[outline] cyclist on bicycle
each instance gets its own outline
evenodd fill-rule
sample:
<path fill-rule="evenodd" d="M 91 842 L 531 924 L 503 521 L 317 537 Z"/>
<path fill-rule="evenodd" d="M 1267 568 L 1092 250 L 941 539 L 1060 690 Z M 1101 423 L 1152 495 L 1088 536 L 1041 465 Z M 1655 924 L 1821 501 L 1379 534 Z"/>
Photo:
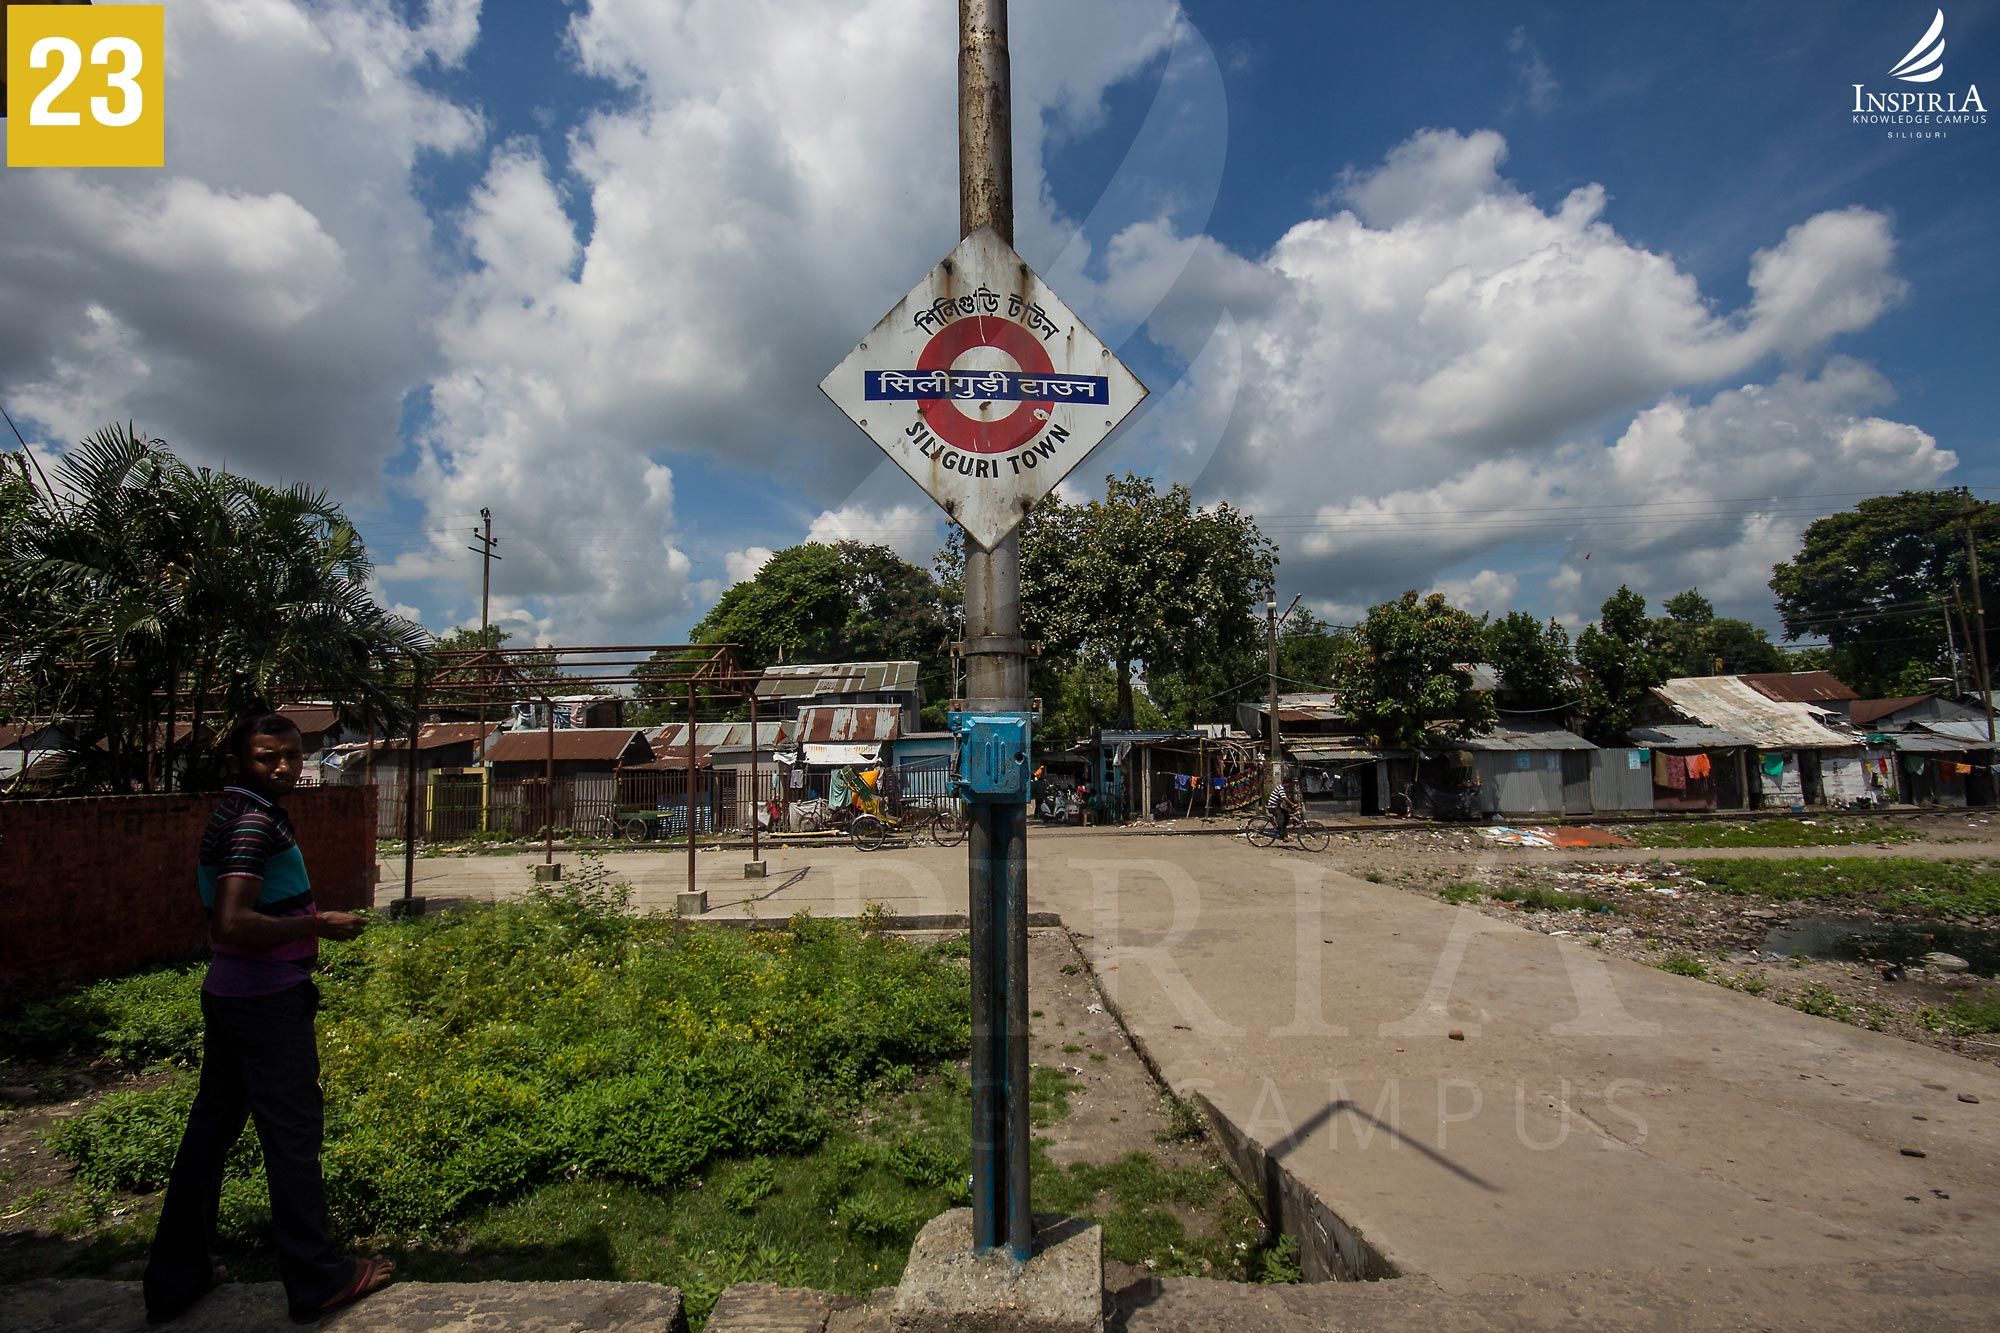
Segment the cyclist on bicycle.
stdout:
<path fill-rule="evenodd" d="M 1289 794 L 1281 773 L 1276 773 L 1274 777 L 1272 790 L 1267 800 L 1267 810 L 1274 823 L 1277 840 L 1282 840 L 1286 837 L 1288 826 L 1295 815 L 1301 813 Z"/>

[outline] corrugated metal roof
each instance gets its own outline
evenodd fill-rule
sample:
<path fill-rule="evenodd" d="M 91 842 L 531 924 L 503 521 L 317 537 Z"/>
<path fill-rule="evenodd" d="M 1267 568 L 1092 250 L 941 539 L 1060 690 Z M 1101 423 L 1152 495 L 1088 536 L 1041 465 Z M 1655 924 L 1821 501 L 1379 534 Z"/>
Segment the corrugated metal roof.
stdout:
<path fill-rule="evenodd" d="M 786 664 L 766 667 L 757 689 L 759 699 L 808 698 L 822 695 L 887 692 L 916 692 L 919 664 L 913 660 L 821 664 Z"/>
<path fill-rule="evenodd" d="M 424 724 L 419 730 L 417 747 L 420 751 L 457 744 L 479 741 L 483 736 L 500 730 L 498 723 L 454 722 Z M 406 747 L 407 739 L 400 743 L 392 739 L 382 742 L 378 749 L 399 749 Z"/>
<path fill-rule="evenodd" d="M 1977 747 L 1963 741 L 1926 732 L 1893 732 L 1884 734 L 1884 738 L 1899 751 L 1914 753 L 1968 753 L 1977 748 L 1985 748 L 1982 729 L 1981 744 Z"/>
<path fill-rule="evenodd" d="M 337 725 L 341 722 L 340 710 L 330 705 L 307 704 L 281 706 L 276 712 L 292 721 L 302 733 L 319 733 Z"/>
<path fill-rule="evenodd" d="M 795 742 L 799 744 L 820 744 L 873 743 L 895 740 L 900 734 L 901 707 L 894 705 L 823 705 L 800 708 Z"/>
<path fill-rule="evenodd" d="M 634 728 L 593 728 L 589 729 L 559 729 L 553 732 L 554 758 L 559 761 L 599 761 L 610 763 L 617 761 L 637 739 L 637 758 L 639 762 L 649 761 L 653 756 L 642 732 Z M 492 742 L 485 755 L 489 762 L 499 763 L 534 761 L 545 762 L 550 757 L 549 732 L 538 729 L 504 733 Z"/>
<path fill-rule="evenodd" d="M 1658 726 L 1633 728 L 1626 733 L 1626 739 L 1635 745 L 1669 750 L 1680 749 L 1740 748 L 1752 746 L 1753 742 L 1745 737 L 1711 727 L 1685 724 L 1665 724 Z"/>
<path fill-rule="evenodd" d="M 1978 748 L 1989 748 L 1995 743 L 1988 739 L 1986 721 L 1982 718 L 1973 720 L 1933 721 L 1918 724 L 1926 731 L 1957 740 L 1975 743 Z"/>
<path fill-rule="evenodd" d="M 748 750 L 751 744 L 750 723 L 746 720 L 697 723 L 695 738 L 697 751 L 732 750 Z M 651 730 L 646 734 L 656 753 L 684 753 L 687 740 L 687 723 L 671 723 Z M 766 749 L 790 743 L 794 725 L 790 720 L 760 721 L 757 725 L 759 747 Z"/>
<path fill-rule="evenodd" d="M 1883 699 L 1856 700 L 1849 711 L 1850 719 L 1858 726 L 1866 726 L 1880 719 L 1931 700 L 1932 696 L 1925 695 Z"/>
<path fill-rule="evenodd" d="M 1529 724 L 1511 725 L 1502 724 L 1482 735 L 1453 739 L 1449 747 L 1479 751 L 1589 751 L 1598 748 L 1586 739 L 1561 727 Z"/>
<path fill-rule="evenodd" d="M 1824 712 L 1806 703 L 1774 699 L 1734 676 L 1671 679 L 1655 689 L 1655 693 L 1674 709 L 1701 724 L 1740 735 L 1761 749 L 1813 748 L 1858 748 L 1862 739 L 1852 732 L 1837 730 L 1820 720 Z"/>
<path fill-rule="evenodd" d="M 1821 671 L 1746 674 L 1735 677 L 1766 697 L 1781 702 L 1800 702 L 1853 701 L 1860 696 L 1829 672 Z"/>
<path fill-rule="evenodd" d="M 1385 756 L 1373 750 L 1354 747 L 1350 745 L 1298 743 L 1285 742 L 1285 748 L 1294 761 L 1305 762 L 1359 761 L 1373 760 Z"/>

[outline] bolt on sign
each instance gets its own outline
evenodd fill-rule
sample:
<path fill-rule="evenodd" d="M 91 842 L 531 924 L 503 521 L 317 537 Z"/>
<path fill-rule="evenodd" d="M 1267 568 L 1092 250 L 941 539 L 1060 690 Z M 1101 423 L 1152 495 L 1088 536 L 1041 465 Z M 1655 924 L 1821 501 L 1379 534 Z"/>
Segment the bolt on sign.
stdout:
<path fill-rule="evenodd" d="M 982 547 L 993 547 L 1146 396 L 1147 390 L 994 230 L 982 227 L 966 238 L 821 381 L 820 388 Z"/>

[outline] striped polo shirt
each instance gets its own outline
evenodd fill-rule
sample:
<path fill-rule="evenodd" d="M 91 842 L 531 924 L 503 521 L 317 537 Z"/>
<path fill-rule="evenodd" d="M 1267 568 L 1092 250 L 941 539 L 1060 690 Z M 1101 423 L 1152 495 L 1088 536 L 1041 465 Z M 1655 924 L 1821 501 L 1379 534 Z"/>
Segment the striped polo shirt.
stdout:
<path fill-rule="evenodd" d="M 280 917 L 316 914 L 308 876 L 289 816 L 281 806 L 243 787 L 227 787 L 204 831 L 199 854 L 198 885 L 203 906 L 213 915 L 222 878 L 239 877 L 256 881 L 261 887 L 253 908 L 262 915 Z M 245 997 L 272 994 L 307 980 L 317 960 L 317 938 L 312 936 L 263 948 L 234 947 L 215 940 L 211 931 L 212 957 L 203 989 L 218 996 Z"/>

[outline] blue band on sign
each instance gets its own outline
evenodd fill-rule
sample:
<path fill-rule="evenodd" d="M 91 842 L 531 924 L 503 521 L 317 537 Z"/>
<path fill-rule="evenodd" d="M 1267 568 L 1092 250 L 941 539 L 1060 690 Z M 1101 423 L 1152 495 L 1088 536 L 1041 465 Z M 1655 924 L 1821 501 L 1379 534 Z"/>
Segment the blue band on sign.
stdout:
<path fill-rule="evenodd" d="M 1109 405 L 1108 378 L 1094 376 L 1038 374 L 999 370 L 966 373 L 939 370 L 931 371 L 865 371 L 864 398 L 868 400 L 922 400 L 950 398 L 960 400 L 1053 401 L 1099 405 Z"/>

